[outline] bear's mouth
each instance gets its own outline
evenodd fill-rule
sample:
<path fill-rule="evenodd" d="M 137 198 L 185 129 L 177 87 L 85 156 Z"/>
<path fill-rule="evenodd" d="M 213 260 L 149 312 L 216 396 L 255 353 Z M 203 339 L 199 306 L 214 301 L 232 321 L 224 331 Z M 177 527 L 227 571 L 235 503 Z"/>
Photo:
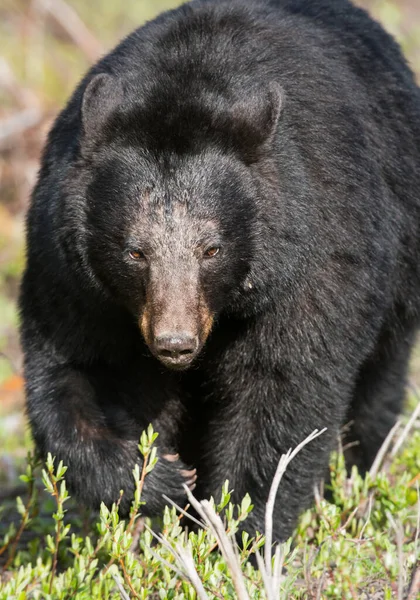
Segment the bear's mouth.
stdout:
<path fill-rule="evenodd" d="M 185 359 L 181 360 L 177 359 L 167 358 L 158 357 L 158 360 L 166 367 L 172 370 L 177 371 L 184 371 L 188 370 L 193 363 L 195 358 L 186 360 Z"/>
<path fill-rule="evenodd" d="M 196 350 L 192 351 L 171 352 L 166 350 L 162 350 L 158 352 L 154 349 L 153 353 L 163 365 L 170 369 L 179 371 L 186 370 L 190 367 L 199 353 L 198 347 Z"/>

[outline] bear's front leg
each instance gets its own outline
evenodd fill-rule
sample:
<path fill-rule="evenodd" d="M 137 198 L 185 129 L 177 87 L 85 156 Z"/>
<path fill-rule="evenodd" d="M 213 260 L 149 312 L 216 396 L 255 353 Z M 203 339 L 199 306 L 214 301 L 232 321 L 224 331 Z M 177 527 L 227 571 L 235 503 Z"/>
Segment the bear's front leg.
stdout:
<path fill-rule="evenodd" d="M 246 493 L 250 494 L 254 510 L 243 526 L 253 536 L 257 530 L 263 532 L 266 505 L 270 489 L 281 455 L 294 448 L 316 429 L 327 427 L 327 431 L 304 447 L 289 465 L 282 479 L 275 504 L 273 524 L 273 540 L 282 542 L 291 535 L 299 515 L 312 501 L 314 484 L 321 480 L 327 471 L 329 456 L 337 441 L 342 413 L 332 401 L 324 411 L 318 406 L 315 396 L 305 398 L 296 389 L 296 394 L 291 394 L 292 383 L 271 381 L 269 387 L 263 377 L 257 380 L 255 374 L 241 395 L 233 393 L 229 411 L 223 410 L 218 416 L 214 415 L 203 454 L 203 461 L 198 467 L 199 480 L 197 493 L 201 497 L 212 495 L 218 500 L 223 483 L 228 479 L 230 489 L 234 490 L 233 501 L 239 504 Z"/>
<path fill-rule="evenodd" d="M 277 345 L 268 343 L 263 347 L 254 341 L 270 338 L 264 332 L 264 325 L 256 324 L 259 329 L 259 338 L 250 332 L 249 336 L 242 336 L 234 350 L 232 345 L 225 357 L 218 359 L 212 377 L 211 397 L 205 402 L 210 411 L 205 439 L 202 443 L 201 458 L 197 466 L 198 478 L 197 496 L 202 497 L 212 495 L 218 500 L 222 485 L 228 478 L 230 489 L 234 490 L 233 501 L 239 503 L 246 493 L 250 494 L 254 510 L 243 526 L 253 536 L 257 530 L 263 533 L 266 505 L 270 489 L 281 455 L 294 448 L 315 430 L 327 429 L 323 434 L 305 446 L 289 465 L 282 479 L 274 508 L 273 541 L 283 541 L 291 535 L 299 515 L 312 502 L 314 485 L 327 473 L 330 452 L 334 448 L 351 397 L 352 381 L 351 364 L 347 353 L 330 353 L 328 344 L 318 344 L 319 339 L 313 334 L 305 338 L 301 328 L 300 337 L 291 329 L 276 340 Z"/>
<path fill-rule="evenodd" d="M 182 505 L 185 501 L 184 482 L 193 489 L 196 477 L 195 470 L 189 468 L 180 460 L 173 445 L 174 431 L 180 410 L 175 399 L 166 399 L 171 405 L 168 411 L 164 405 L 154 407 L 142 397 L 141 388 L 130 396 L 126 381 L 101 373 L 76 369 L 68 365 L 51 365 L 49 360 L 39 361 L 39 355 L 33 364 L 29 356 L 26 366 L 28 414 L 37 446 L 43 458 L 49 452 L 68 467 L 66 479 L 70 492 L 86 505 L 98 509 L 102 501 L 109 506 L 120 498 L 120 490 L 125 491 L 120 506 L 120 514 L 128 514 L 133 498 L 134 488 L 133 469 L 137 463 L 142 468 L 142 457 L 138 449 L 139 437 L 151 421 L 159 436 L 156 443 L 158 451 L 158 460 L 156 466 L 146 477 L 142 497 L 146 503 L 142 509 L 143 514 L 151 516 L 161 513 L 166 503 L 163 494 Z"/>
<path fill-rule="evenodd" d="M 239 504 L 246 493 L 250 494 L 254 509 L 244 524 L 244 529 L 253 537 L 257 531 L 265 532 L 265 511 L 270 489 L 280 457 L 290 449 L 294 448 L 316 429 L 329 428 L 322 435 L 305 446 L 289 465 L 282 479 L 275 503 L 273 525 L 273 541 L 285 541 L 292 533 L 300 513 L 308 507 L 313 497 L 314 484 L 321 480 L 327 471 L 329 456 L 337 440 L 340 419 L 327 414 L 322 415 L 299 403 L 300 409 L 292 406 L 293 400 L 282 408 L 278 405 L 259 409 L 255 406 L 242 407 L 226 418 L 226 414 L 212 421 L 213 428 L 208 437 L 202 462 L 198 467 L 198 487 L 197 494 L 200 498 L 212 496 L 219 500 L 222 484 L 229 479 L 229 489 L 233 491 L 232 501 Z M 266 390 L 264 385 L 259 386 L 254 383 L 253 388 L 259 398 L 263 397 Z M 281 398 L 281 389 L 276 392 Z"/>

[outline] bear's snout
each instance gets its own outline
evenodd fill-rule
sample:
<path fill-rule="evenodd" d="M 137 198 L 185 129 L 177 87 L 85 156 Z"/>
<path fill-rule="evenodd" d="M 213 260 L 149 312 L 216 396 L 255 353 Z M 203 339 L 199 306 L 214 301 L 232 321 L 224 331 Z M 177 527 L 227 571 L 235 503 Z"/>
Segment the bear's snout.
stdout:
<path fill-rule="evenodd" d="M 145 341 L 151 353 L 167 367 L 180 370 L 188 368 L 196 358 L 202 349 L 211 331 L 213 322 L 213 314 L 209 308 L 203 293 L 197 272 L 191 267 L 188 272 L 186 267 L 179 266 L 177 270 L 168 277 L 168 270 L 160 269 L 155 266 L 153 275 L 149 283 L 146 295 L 146 301 L 142 309 L 138 322 Z"/>
<path fill-rule="evenodd" d="M 168 367 L 181 369 L 188 367 L 197 355 L 199 348 L 199 342 L 198 337 L 187 332 L 165 333 L 158 336 L 154 339 L 154 349 L 157 357 Z"/>

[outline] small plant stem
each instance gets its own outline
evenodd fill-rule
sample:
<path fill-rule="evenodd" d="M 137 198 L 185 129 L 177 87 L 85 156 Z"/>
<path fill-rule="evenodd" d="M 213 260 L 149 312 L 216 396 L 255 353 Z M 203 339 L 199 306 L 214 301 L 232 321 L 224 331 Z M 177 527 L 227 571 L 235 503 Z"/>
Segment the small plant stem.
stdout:
<path fill-rule="evenodd" d="M 61 527 L 62 523 L 61 519 L 56 520 L 56 527 L 55 546 L 51 571 L 49 586 L 49 594 L 53 593 L 52 592 L 53 580 L 54 580 L 57 567 L 58 557 L 58 552 L 60 540 Z M 56 482 L 55 477 L 51 477 L 51 472 L 50 474 L 50 479 L 52 482 L 54 490 L 53 494 L 56 500 L 57 504 L 57 513 L 61 512 L 62 504 Z"/>
<path fill-rule="evenodd" d="M 22 517 L 21 523 L 18 531 L 15 536 L 6 542 L 0 549 L 0 557 L 10 546 L 11 548 L 10 556 L 1 570 L 4 572 L 8 569 L 13 560 L 16 553 L 17 545 L 28 522 L 30 517 L 30 511 L 34 498 L 34 491 L 35 489 L 33 480 L 30 481 L 29 488 L 29 498 L 27 504 L 26 502 L 25 511 Z"/>
<path fill-rule="evenodd" d="M 150 452 L 144 453 L 142 470 L 139 482 L 139 486 L 140 498 L 143 490 L 146 474 L 149 456 Z M 127 526 L 127 531 L 131 532 L 133 528 L 135 521 L 136 517 L 138 514 L 138 509 L 136 509 L 131 516 L 130 520 Z"/>
<path fill-rule="evenodd" d="M 131 579 L 125 568 L 124 562 L 123 559 L 120 559 L 119 562 L 121 568 L 123 572 L 124 578 L 132 594 L 135 598 L 140 598 L 140 597 L 136 592 L 132 584 Z"/>

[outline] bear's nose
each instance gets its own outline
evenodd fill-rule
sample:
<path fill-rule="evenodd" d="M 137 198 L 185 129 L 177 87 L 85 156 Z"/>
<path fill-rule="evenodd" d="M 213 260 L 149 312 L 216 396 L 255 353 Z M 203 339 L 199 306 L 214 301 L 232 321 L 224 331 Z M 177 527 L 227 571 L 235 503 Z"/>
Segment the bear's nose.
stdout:
<path fill-rule="evenodd" d="M 173 334 L 170 333 L 166 334 L 162 334 L 155 338 L 155 347 L 158 358 L 169 365 L 178 366 L 187 365 L 194 357 L 198 347 L 198 337 L 185 333 L 179 333 Z"/>

